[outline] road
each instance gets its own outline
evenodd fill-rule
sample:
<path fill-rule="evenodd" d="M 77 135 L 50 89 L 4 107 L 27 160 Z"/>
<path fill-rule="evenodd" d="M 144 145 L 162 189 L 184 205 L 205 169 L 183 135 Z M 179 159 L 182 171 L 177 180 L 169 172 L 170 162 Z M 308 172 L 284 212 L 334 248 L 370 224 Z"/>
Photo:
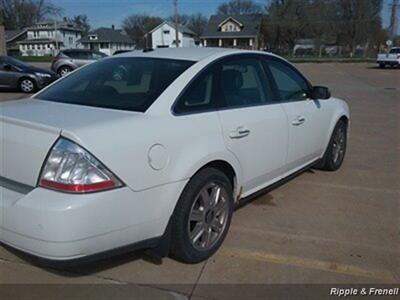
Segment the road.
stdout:
<path fill-rule="evenodd" d="M 257 198 L 235 212 L 230 232 L 221 249 L 208 261 L 194 265 L 181 264 L 168 258 L 157 261 L 141 251 L 62 271 L 34 266 L 29 259 L 12 250 L 0 246 L 0 283 L 104 283 L 111 284 L 130 283 L 148 296 L 171 298 L 188 297 L 194 299 L 219 299 L 237 295 L 237 289 L 215 284 L 269 284 L 280 283 L 315 284 L 400 283 L 400 234 L 399 230 L 400 196 L 400 124 L 400 70 L 381 70 L 367 64 L 330 64 L 298 64 L 299 68 L 316 84 L 330 86 L 333 95 L 347 100 L 351 110 L 351 130 L 347 155 L 342 169 L 336 172 L 308 171 L 269 193 Z M 22 94 L 0 93 L 0 99 L 19 98 Z"/>

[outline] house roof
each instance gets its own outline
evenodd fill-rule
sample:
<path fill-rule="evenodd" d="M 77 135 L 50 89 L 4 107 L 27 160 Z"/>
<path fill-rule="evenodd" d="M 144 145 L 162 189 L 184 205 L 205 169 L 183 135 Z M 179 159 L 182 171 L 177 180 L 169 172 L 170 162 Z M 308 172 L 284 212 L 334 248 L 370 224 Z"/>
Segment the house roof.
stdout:
<path fill-rule="evenodd" d="M 128 36 L 122 33 L 121 30 L 109 28 L 102 27 L 98 29 L 88 33 L 88 35 L 80 39 L 78 42 L 83 43 L 108 43 L 106 42 L 113 43 L 125 43 L 132 44 L 134 43 L 132 39 Z M 95 40 L 90 40 L 88 37 L 92 35 L 97 35 L 97 39 Z"/>
<path fill-rule="evenodd" d="M 64 30 L 81 32 L 84 31 L 80 28 L 76 27 L 76 25 L 72 23 L 61 21 L 57 22 L 39 22 L 32 26 L 27 28 L 27 30 L 33 30 L 37 31 L 44 30 L 54 30 L 56 26 L 57 30 Z"/>
<path fill-rule="evenodd" d="M 6 42 L 10 42 L 26 32 L 28 30 L 24 29 L 19 29 L 17 30 L 6 30 L 5 32 L 5 36 Z"/>
<path fill-rule="evenodd" d="M 183 33 L 184 34 L 192 35 L 196 35 L 195 33 L 186 26 L 181 24 L 179 24 L 179 29 L 178 27 L 179 32 Z M 150 31 L 149 32 L 150 34 L 155 31 L 163 25 L 166 24 L 173 28 L 175 28 L 175 24 L 173 22 L 167 21 L 165 21 L 163 22 L 154 28 Z"/>
<path fill-rule="evenodd" d="M 202 38 L 213 37 L 254 37 L 258 35 L 260 29 L 262 18 L 262 14 L 248 14 L 246 15 L 228 15 L 230 16 L 222 15 L 212 15 L 203 33 Z M 242 31 L 228 32 L 229 31 L 223 32 L 220 30 L 220 26 L 224 23 L 230 19 L 233 19 L 234 21 L 238 22 L 242 25 L 241 30 Z"/>

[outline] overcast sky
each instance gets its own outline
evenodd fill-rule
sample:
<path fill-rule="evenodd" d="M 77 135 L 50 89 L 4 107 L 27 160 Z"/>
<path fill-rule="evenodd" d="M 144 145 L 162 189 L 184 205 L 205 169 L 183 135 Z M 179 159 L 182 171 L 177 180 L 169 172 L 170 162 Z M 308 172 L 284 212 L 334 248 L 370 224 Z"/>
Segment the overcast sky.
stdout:
<path fill-rule="evenodd" d="M 173 12 L 172 0 L 53 0 L 52 2 L 63 8 L 63 12 L 65 16 L 71 16 L 85 13 L 88 17 L 92 28 L 104 26 L 109 27 L 113 24 L 120 27 L 123 18 L 134 13 L 143 13 L 165 17 L 170 16 Z M 219 5 L 227 0 L 178 0 L 179 8 L 179 12 L 183 14 L 190 14 L 200 12 L 208 16 L 214 13 Z M 389 4 L 392 0 L 384 0 L 384 8 L 382 14 L 385 27 L 388 26 L 390 18 L 390 9 Z M 264 5 L 266 1 L 259 0 L 254 2 Z"/>

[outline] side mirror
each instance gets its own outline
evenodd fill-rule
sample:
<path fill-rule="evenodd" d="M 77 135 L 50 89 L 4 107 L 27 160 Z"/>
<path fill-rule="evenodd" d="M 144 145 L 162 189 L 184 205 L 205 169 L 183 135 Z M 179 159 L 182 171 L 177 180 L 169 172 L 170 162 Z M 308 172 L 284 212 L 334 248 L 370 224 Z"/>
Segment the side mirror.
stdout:
<path fill-rule="evenodd" d="M 4 64 L 3 67 L 4 70 L 7 71 L 12 71 L 13 68 L 12 67 L 10 64 Z"/>
<path fill-rule="evenodd" d="M 331 95 L 330 90 L 326 87 L 322 86 L 315 86 L 312 88 L 311 97 L 311 98 L 316 100 L 319 99 L 321 100 L 328 99 L 332 96 Z"/>

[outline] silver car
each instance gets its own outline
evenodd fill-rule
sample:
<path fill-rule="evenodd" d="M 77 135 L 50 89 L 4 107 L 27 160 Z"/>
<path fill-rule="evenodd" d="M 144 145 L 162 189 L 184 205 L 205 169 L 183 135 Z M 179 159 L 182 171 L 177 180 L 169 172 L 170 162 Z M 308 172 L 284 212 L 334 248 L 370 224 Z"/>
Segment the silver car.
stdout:
<path fill-rule="evenodd" d="M 52 62 L 51 66 L 51 70 L 55 72 L 61 76 L 63 76 L 79 67 L 106 57 L 107 55 L 101 52 L 85 49 L 66 49 L 68 50 L 63 50 L 59 52 L 57 56 L 55 56 Z"/>

